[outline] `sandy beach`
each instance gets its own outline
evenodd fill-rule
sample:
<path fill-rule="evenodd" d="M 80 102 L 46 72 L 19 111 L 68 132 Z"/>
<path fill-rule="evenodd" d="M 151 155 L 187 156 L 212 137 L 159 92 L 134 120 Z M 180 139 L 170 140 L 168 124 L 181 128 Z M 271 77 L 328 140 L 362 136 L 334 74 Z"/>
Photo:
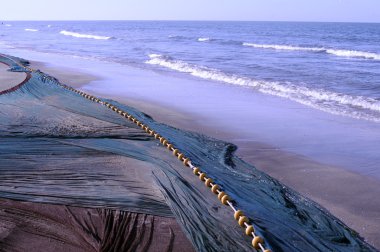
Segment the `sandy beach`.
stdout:
<path fill-rule="evenodd" d="M 175 127 L 208 135 L 238 145 L 237 155 L 249 163 L 304 195 L 320 204 L 365 238 L 367 242 L 378 248 L 380 244 L 378 240 L 380 227 L 380 198 L 376 196 L 380 194 L 380 182 L 370 177 L 348 171 L 340 167 L 316 162 L 306 157 L 287 152 L 265 143 L 241 139 L 240 135 L 235 132 L 225 132 L 222 127 L 206 127 L 198 122 L 204 120 L 192 114 L 147 101 L 140 101 L 132 97 L 106 95 L 106 97 L 122 102 L 153 116 L 155 120 L 171 125 Z M 75 83 L 70 75 L 73 69 L 65 68 L 59 69 L 47 66 L 42 63 L 32 63 L 45 71 L 53 74 L 63 81 L 80 89 L 84 85 Z M 75 72 L 73 74 L 79 82 L 91 78 L 85 73 Z M 97 93 L 96 95 L 105 97 L 104 94 Z M 93 80 L 97 78 L 92 76 Z"/>
<path fill-rule="evenodd" d="M 51 196 L 43 197 L 36 203 L 2 199 L 1 204 L 2 213 L 0 217 L 6 223 L 0 230 L 0 244 L 11 250 L 15 248 L 22 250 L 29 246 L 32 239 L 36 250 L 46 247 L 52 250 L 64 251 L 69 248 L 75 250 L 103 250 L 128 248 L 132 251 L 192 251 L 195 247 L 199 250 L 199 244 L 193 242 L 204 236 L 196 237 L 185 224 L 190 220 L 180 220 L 180 226 L 178 216 L 184 214 L 173 212 L 173 204 L 187 204 L 187 199 L 191 194 L 180 185 L 184 183 L 197 193 L 203 199 L 194 201 L 214 217 L 210 223 L 205 223 L 199 230 L 212 226 L 219 230 L 229 230 L 228 234 L 215 233 L 221 240 L 232 242 L 230 249 L 241 246 L 245 242 L 250 243 L 249 238 L 242 236 L 226 208 L 221 208 L 217 199 L 210 194 L 206 187 L 197 187 L 198 179 L 185 171 L 173 156 L 167 154 L 153 142 L 142 135 L 131 125 L 125 124 L 126 130 L 116 126 L 114 117 L 107 114 L 107 121 L 101 121 L 98 114 L 95 118 L 86 118 L 81 124 L 79 134 L 67 130 L 82 120 L 80 116 L 72 116 L 58 131 L 54 128 L 54 134 L 69 136 L 73 133 L 80 140 L 60 140 L 66 146 L 71 146 L 76 141 L 77 150 L 60 148 L 62 153 L 78 152 L 78 158 L 74 154 L 70 163 L 66 158 L 35 160 L 37 167 L 47 167 L 35 173 L 40 174 L 50 173 L 50 167 L 57 165 L 50 175 L 36 182 L 27 194 L 36 194 L 43 181 L 51 176 L 60 176 L 60 171 L 67 171 L 69 166 L 80 167 L 85 164 L 100 173 L 104 170 L 110 170 L 108 181 L 114 181 L 112 185 L 101 185 L 105 193 L 97 194 L 108 201 L 101 201 L 90 193 L 87 199 L 80 199 L 81 185 L 65 192 L 65 200 L 57 199 L 54 190 L 65 190 L 65 179 L 56 180 Z M 223 128 L 205 127 L 197 122 L 193 115 L 158 104 L 116 96 L 106 97 L 135 108 L 151 116 L 157 121 L 179 128 L 208 135 L 238 145 L 237 153 L 244 161 L 232 159 L 243 167 L 245 161 L 320 204 L 365 238 L 367 242 L 377 247 L 379 203 L 375 197 L 380 191 L 377 181 L 339 168 L 316 163 L 306 158 L 282 151 L 263 143 L 243 140 L 233 132 L 223 132 Z M 41 63 L 33 62 L 31 67 L 47 73 L 57 78 L 63 83 L 80 89 L 99 78 L 94 76 L 63 68 L 52 68 Z M 112 154 L 102 154 L 92 151 L 81 157 L 82 148 L 91 149 L 93 141 L 81 140 L 83 134 L 95 140 L 105 134 L 115 136 L 118 142 L 126 144 L 139 150 L 130 157 L 121 156 L 118 152 L 120 147 L 108 146 Z M 14 187 L 6 190 L 10 198 L 25 201 L 31 201 L 30 196 L 23 196 L 23 188 Z M 34 174 L 24 175 L 20 173 L 3 181 L 2 186 L 7 189 L 18 177 L 19 181 L 33 181 Z M 140 236 L 139 242 L 131 247 L 128 237 L 137 232 Z M 53 107 L 59 100 L 42 95 L 43 102 Z M 170 180 L 173 192 L 163 191 L 159 185 L 167 185 Z M 58 118 L 64 118 L 73 107 L 65 112 L 59 111 Z M 82 240 L 72 240 L 77 234 L 69 232 L 73 229 L 77 231 Z M 138 204 L 142 193 L 148 204 Z M 227 245 L 208 240 L 213 247 Z M 85 129 L 97 125 L 98 130 L 94 133 Z M 174 130 L 171 137 L 176 138 L 176 129 L 168 128 L 167 134 Z M 59 146 L 53 141 L 50 150 L 54 151 Z M 179 174 L 181 179 L 180 184 L 178 178 L 172 177 L 172 173 Z M 19 227 L 26 217 L 28 225 Z M 33 220 L 44 220 L 48 218 L 46 222 L 33 223 Z M 35 234 L 46 238 L 34 240 Z M 119 201 L 123 197 L 129 198 L 129 202 Z M 369 195 L 361 192 L 369 190 L 374 194 Z M 86 105 L 83 109 L 92 109 L 92 105 Z M 31 232 L 36 225 L 43 226 Z M 354 201 L 347 200 L 358 194 Z M 44 116 L 39 115 L 39 120 L 44 121 Z M 42 152 L 37 155 L 53 155 Z M 48 108 L 46 112 L 46 117 L 51 113 Z M 99 143 L 97 148 L 102 149 L 103 145 Z M 113 196 L 109 197 L 107 191 L 112 192 Z M 32 134 L 40 135 L 43 130 Z M 134 174 L 129 180 L 127 174 Z M 10 87 L 2 85 L 3 90 Z M 102 93 L 94 95 L 105 97 Z M 59 206 L 63 201 L 68 204 Z M 25 150 L 29 146 L 24 142 Z M 367 204 L 371 197 L 371 205 Z M 129 224 L 132 218 L 134 224 Z M 50 228 L 48 233 L 44 228 Z M 56 237 L 52 243 L 51 237 Z M 119 177 L 120 181 L 112 178 Z M 73 202 L 70 198 L 77 198 Z M 146 232 L 151 233 L 148 238 Z M 21 109 L 15 112 L 22 113 Z M 88 175 L 86 170 L 84 177 Z"/>

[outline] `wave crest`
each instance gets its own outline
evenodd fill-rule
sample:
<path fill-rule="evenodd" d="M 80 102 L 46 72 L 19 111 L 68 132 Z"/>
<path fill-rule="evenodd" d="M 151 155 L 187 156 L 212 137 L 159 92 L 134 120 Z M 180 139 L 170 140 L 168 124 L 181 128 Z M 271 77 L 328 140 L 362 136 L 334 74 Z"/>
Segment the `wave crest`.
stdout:
<path fill-rule="evenodd" d="M 339 57 L 344 57 L 363 58 L 367 59 L 380 60 L 380 54 L 369 52 L 360 51 L 352 50 L 334 49 L 330 49 L 322 47 L 305 47 L 297 46 L 285 45 L 263 44 L 248 43 L 244 42 L 242 46 L 248 46 L 256 48 L 270 49 L 279 50 L 302 51 L 321 52 L 323 52 L 328 54 L 332 54 Z"/>
<path fill-rule="evenodd" d="M 40 30 L 36 29 L 33 29 L 28 28 L 24 29 L 26 31 L 33 32 L 37 32 Z"/>
<path fill-rule="evenodd" d="M 245 43 L 243 43 L 244 46 L 248 46 L 258 48 L 268 49 L 283 50 L 303 51 L 324 51 L 327 49 L 323 48 L 308 47 L 304 47 L 285 45 L 281 45 L 263 44 Z"/>
<path fill-rule="evenodd" d="M 201 42 L 205 42 L 210 41 L 210 38 L 206 37 L 204 38 L 198 38 L 198 41 Z"/>
<path fill-rule="evenodd" d="M 327 49 L 326 51 L 327 53 L 342 57 L 349 57 L 364 58 L 369 59 L 380 60 L 380 54 L 373 53 L 369 52 L 358 51 L 352 50 L 341 50 Z"/>
<path fill-rule="evenodd" d="M 219 70 L 201 66 L 194 65 L 178 60 L 174 60 L 169 57 L 158 54 L 149 54 L 150 59 L 145 62 L 148 64 L 157 65 L 171 69 L 180 72 L 187 73 L 200 78 L 227 83 L 235 85 L 246 86 L 254 88 L 258 91 L 263 93 L 277 96 L 289 99 L 308 106 L 334 114 L 343 115 L 359 119 L 363 119 L 380 122 L 380 101 L 372 98 L 360 96 L 353 96 L 320 89 L 312 89 L 307 87 L 299 86 L 289 83 L 285 83 L 256 80 L 249 78 L 225 73 Z"/>
<path fill-rule="evenodd" d="M 79 38 L 95 39 L 98 40 L 107 40 L 112 38 L 113 37 L 103 36 L 87 34 L 84 34 L 63 30 L 59 32 L 61 33 L 60 34 L 68 36 Z"/>

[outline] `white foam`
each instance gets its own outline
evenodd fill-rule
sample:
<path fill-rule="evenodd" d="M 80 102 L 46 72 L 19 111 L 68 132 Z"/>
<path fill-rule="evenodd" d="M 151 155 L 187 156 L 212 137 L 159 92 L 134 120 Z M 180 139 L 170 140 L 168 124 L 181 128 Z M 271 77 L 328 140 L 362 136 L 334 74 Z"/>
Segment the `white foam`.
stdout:
<path fill-rule="evenodd" d="M 380 60 L 380 54 L 368 52 L 359 51 L 351 50 L 341 50 L 327 49 L 326 51 L 327 53 L 342 57 L 351 57 L 364 58 L 369 59 Z"/>
<path fill-rule="evenodd" d="M 25 30 L 26 31 L 33 32 L 37 32 L 40 30 L 27 28 L 23 30 Z"/>
<path fill-rule="evenodd" d="M 111 37 L 106 36 L 92 35 L 88 34 L 84 34 L 73 32 L 63 30 L 59 32 L 61 33 L 60 34 L 68 36 L 79 38 L 95 39 L 100 40 L 107 40 L 113 38 Z"/>
<path fill-rule="evenodd" d="M 210 41 L 210 38 L 198 38 L 198 41 L 201 42 L 205 42 Z"/>
<path fill-rule="evenodd" d="M 9 27 L 13 26 L 10 24 L 5 24 L 5 26 Z"/>
<path fill-rule="evenodd" d="M 327 50 L 325 48 L 309 47 L 304 47 L 285 45 L 279 45 L 263 44 L 245 43 L 242 44 L 245 46 L 249 46 L 257 48 L 271 49 L 280 50 L 284 50 L 303 51 L 314 51 L 318 52 Z"/>
<path fill-rule="evenodd" d="M 238 76 L 233 74 L 227 74 L 215 69 L 201 66 L 192 65 L 182 61 L 171 59 L 168 57 L 157 54 L 149 54 L 150 60 L 146 61 L 147 64 L 157 65 L 181 72 L 187 73 L 200 78 L 236 85 L 252 87 L 261 92 L 289 99 L 311 107 L 335 114 L 344 115 L 360 119 L 365 119 L 380 122 L 380 101 L 367 97 L 347 95 L 319 89 L 313 89 L 296 85 L 289 83 L 284 83 L 255 80 L 250 78 Z"/>
<path fill-rule="evenodd" d="M 286 45 L 261 44 L 249 43 L 243 43 L 243 46 L 248 46 L 257 48 L 270 49 L 280 50 L 301 51 L 323 52 L 330 54 L 341 57 L 345 57 L 362 58 L 369 59 L 380 60 L 380 54 L 368 52 L 352 50 L 334 49 L 330 49 L 322 47 L 305 47 Z"/>
<path fill-rule="evenodd" d="M 52 26 L 50 24 L 46 26 L 49 28 Z"/>

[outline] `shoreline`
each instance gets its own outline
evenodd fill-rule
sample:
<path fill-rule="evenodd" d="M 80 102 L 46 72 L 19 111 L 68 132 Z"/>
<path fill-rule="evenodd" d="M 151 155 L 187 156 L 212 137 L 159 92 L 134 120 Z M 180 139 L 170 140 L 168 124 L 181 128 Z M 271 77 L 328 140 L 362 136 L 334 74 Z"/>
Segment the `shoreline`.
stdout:
<path fill-rule="evenodd" d="M 380 182 L 375 179 L 334 166 L 319 163 L 305 157 L 281 150 L 268 144 L 240 139 L 232 132 L 224 132 L 220 129 L 209 128 L 199 124 L 199 118 L 194 121 L 194 115 L 169 108 L 160 104 L 118 96 L 112 96 L 91 92 L 96 95 L 113 99 L 122 103 L 136 108 L 143 112 L 152 116 L 156 121 L 165 123 L 175 127 L 200 133 L 236 144 L 238 148 L 237 155 L 247 162 L 309 198 L 320 204 L 350 227 L 355 230 L 371 244 L 379 248 L 380 244 L 377 240 L 378 232 L 380 225 L 379 215 L 380 201 L 377 196 L 380 192 Z M 98 78 L 79 71 L 70 72 L 68 68 L 62 68 L 58 72 L 56 68 L 38 63 L 41 70 L 56 77 L 64 83 L 80 89 Z M 352 195 L 355 195 L 354 201 Z"/>

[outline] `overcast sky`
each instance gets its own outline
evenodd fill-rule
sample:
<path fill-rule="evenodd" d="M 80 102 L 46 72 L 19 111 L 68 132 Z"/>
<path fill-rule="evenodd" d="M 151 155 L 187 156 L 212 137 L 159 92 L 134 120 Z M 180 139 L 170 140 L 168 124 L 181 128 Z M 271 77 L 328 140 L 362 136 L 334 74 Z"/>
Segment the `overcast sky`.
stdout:
<path fill-rule="evenodd" d="M 233 20 L 256 21 L 321 21 L 344 22 L 380 22 L 380 0 L 62 0 L 58 1 L 52 0 L 3 0 L 0 6 L 0 20 L 7 20 Z"/>

